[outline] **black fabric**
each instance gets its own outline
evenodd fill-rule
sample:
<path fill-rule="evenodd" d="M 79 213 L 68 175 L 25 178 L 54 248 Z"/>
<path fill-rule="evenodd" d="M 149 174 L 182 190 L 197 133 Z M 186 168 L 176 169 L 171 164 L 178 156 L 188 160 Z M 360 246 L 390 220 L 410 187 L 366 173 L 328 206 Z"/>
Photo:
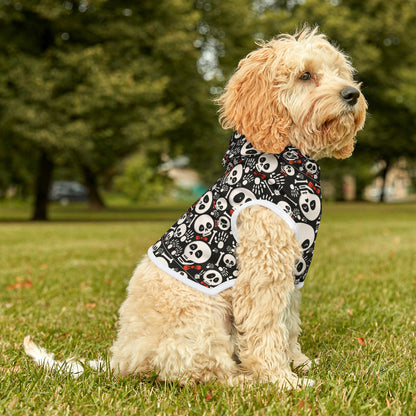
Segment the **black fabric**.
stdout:
<path fill-rule="evenodd" d="M 258 152 L 243 136 L 236 132 L 232 135 L 229 147 L 223 159 L 223 164 L 226 170 L 225 174 L 217 180 L 149 250 L 149 256 L 155 264 L 179 280 L 206 293 L 215 294 L 233 285 L 238 275 L 238 271 L 235 250 L 237 244 L 236 233 L 236 217 L 243 207 L 255 204 L 268 207 L 276 214 L 281 216 L 296 233 L 303 250 L 302 258 L 294 266 L 294 280 L 297 287 L 302 286 L 311 262 L 317 232 L 321 216 L 320 168 L 316 162 L 290 145 L 280 154 L 276 155 Z"/>

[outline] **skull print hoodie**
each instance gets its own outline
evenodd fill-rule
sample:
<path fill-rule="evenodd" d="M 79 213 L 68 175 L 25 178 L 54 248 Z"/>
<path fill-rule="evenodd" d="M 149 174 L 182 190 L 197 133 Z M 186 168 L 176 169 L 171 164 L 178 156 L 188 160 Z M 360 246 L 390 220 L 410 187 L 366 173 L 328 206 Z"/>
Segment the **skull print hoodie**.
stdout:
<path fill-rule="evenodd" d="M 279 215 L 294 232 L 302 247 L 302 256 L 294 266 L 294 283 L 297 288 L 302 287 L 312 259 L 313 251 L 321 215 L 321 206 L 320 171 L 317 163 L 294 147 L 288 145 L 281 154 L 271 154 L 258 152 L 240 133 L 234 131 L 228 149 L 223 159 L 225 174 L 194 203 L 182 216 L 148 251 L 149 258 L 160 268 L 173 277 L 190 286 L 207 294 L 214 295 L 234 285 L 238 274 L 235 250 L 238 242 L 237 219 L 241 210 L 249 206 L 260 205 L 270 209 L 272 215 Z"/>

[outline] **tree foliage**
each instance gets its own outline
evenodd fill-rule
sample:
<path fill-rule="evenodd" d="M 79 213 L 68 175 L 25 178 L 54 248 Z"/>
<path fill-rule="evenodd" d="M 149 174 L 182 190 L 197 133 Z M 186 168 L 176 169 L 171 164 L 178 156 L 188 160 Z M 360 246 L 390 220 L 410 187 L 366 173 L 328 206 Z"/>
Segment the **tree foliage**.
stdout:
<path fill-rule="evenodd" d="M 191 163 L 209 181 L 219 173 L 221 156 L 227 145 L 227 134 L 219 129 L 213 100 L 242 57 L 254 47 L 254 39 L 268 39 L 282 32 L 293 32 L 304 24 L 317 25 L 351 55 L 369 105 L 369 115 L 365 131 L 360 134 L 354 161 L 342 162 L 346 170 L 354 170 L 358 160 L 368 163 L 384 159 L 387 167 L 399 157 L 416 158 L 416 82 L 413 74 L 416 63 L 416 0 L 410 0 L 308 0 L 304 1 L 282 0 L 166 0 L 162 2 L 123 0 L 71 0 L 59 2 L 51 0 L 0 0 L 0 159 L 0 189 L 6 189 L 9 184 L 21 184 L 22 193 L 30 193 L 30 187 L 37 183 L 36 195 L 50 183 L 54 166 L 75 166 L 86 183 L 97 190 L 100 182 L 111 179 L 123 159 L 138 151 L 151 172 L 159 162 L 161 154 L 173 156 L 184 153 L 190 157 Z M 328 162 L 328 169 L 336 175 L 341 174 L 342 168 L 335 171 Z M 39 185 L 39 178 L 46 178 L 46 182 Z M 46 165 L 50 172 L 40 172 Z"/>
<path fill-rule="evenodd" d="M 120 191 L 132 201 L 137 202 L 158 201 L 168 194 L 168 190 L 172 184 L 168 177 L 160 172 L 149 160 L 148 156 L 138 153 L 136 153 L 125 159 L 123 163 L 123 173 L 115 177 L 115 188 Z"/>
<path fill-rule="evenodd" d="M 168 99 L 170 86 L 176 82 L 170 61 L 182 62 L 182 68 L 195 67 L 197 54 L 194 47 L 196 18 L 190 1 L 168 1 L 155 8 L 152 1 L 99 1 L 90 7 L 86 1 L 57 3 L 44 0 L 37 3 L 28 2 L 3 4 L 0 9 L 0 47 L 4 56 L 0 68 L 0 105 L 2 109 L 3 144 L 18 140 L 30 144 L 43 158 L 47 157 L 53 163 L 75 163 L 95 176 L 109 174 L 123 157 L 142 147 L 151 152 L 163 152 L 165 147 L 163 135 L 184 122 L 184 108 Z"/>

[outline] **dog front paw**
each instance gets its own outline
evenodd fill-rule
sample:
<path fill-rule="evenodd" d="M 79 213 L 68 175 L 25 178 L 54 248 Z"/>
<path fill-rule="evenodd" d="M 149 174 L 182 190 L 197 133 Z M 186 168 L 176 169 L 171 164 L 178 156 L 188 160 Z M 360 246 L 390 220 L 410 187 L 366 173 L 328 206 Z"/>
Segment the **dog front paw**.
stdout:
<path fill-rule="evenodd" d="M 314 386 L 315 382 L 313 379 L 302 377 L 298 377 L 294 375 L 292 377 L 285 379 L 283 383 L 279 383 L 282 388 L 285 389 L 300 389 Z"/>
<path fill-rule="evenodd" d="M 307 373 L 312 367 L 320 364 L 320 363 L 319 359 L 315 359 L 313 360 L 309 359 L 306 355 L 302 354 L 301 354 L 294 358 L 293 361 L 293 368 L 297 370 L 299 370 L 303 373 Z"/>

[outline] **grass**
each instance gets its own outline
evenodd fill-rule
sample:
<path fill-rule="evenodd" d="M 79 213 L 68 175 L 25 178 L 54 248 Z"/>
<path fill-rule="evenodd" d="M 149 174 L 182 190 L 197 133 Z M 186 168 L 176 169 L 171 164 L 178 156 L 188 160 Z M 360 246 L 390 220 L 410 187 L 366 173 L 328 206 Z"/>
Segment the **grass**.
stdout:
<path fill-rule="evenodd" d="M 105 355 L 116 335 L 117 310 L 125 296 L 125 289 L 136 262 L 146 250 L 176 219 L 186 206 L 147 207 L 141 210 L 113 209 L 95 216 L 82 206 L 54 207 L 50 216 L 56 221 L 48 223 L 33 223 L 21 221 L 28 216 L 26 208 L 0 207 L 0 218 L 7 219 L 0 226 L 0 413 L 14 415 L 151 415 L 162 414 L 185 415 L 416 415 L 416 312 L 416 205 L 330 204 L 326 203 L 314 260 L 304 288 L 301 314 L 304 331 L 301 340 L 304 351 L 311 357 L 319 357 L 322 363 L 308 374 L 318 382 L 313 388 L 289 392 L 278 391 L 273 385 L 258 385 L 251 389 L 229 388 L 211 384 L 181 387 L 174 383 L 159 383 L 154 379 L 114 379 L 108 372 L 96 373 L 89 369 L 78 379 L 47 372 L 36 367 L 23 353 L 22 342 L 25 335 L 31 334 L 38 344 L 56 353 L 58 360 L 72 354 L 90 359 Z"/>

